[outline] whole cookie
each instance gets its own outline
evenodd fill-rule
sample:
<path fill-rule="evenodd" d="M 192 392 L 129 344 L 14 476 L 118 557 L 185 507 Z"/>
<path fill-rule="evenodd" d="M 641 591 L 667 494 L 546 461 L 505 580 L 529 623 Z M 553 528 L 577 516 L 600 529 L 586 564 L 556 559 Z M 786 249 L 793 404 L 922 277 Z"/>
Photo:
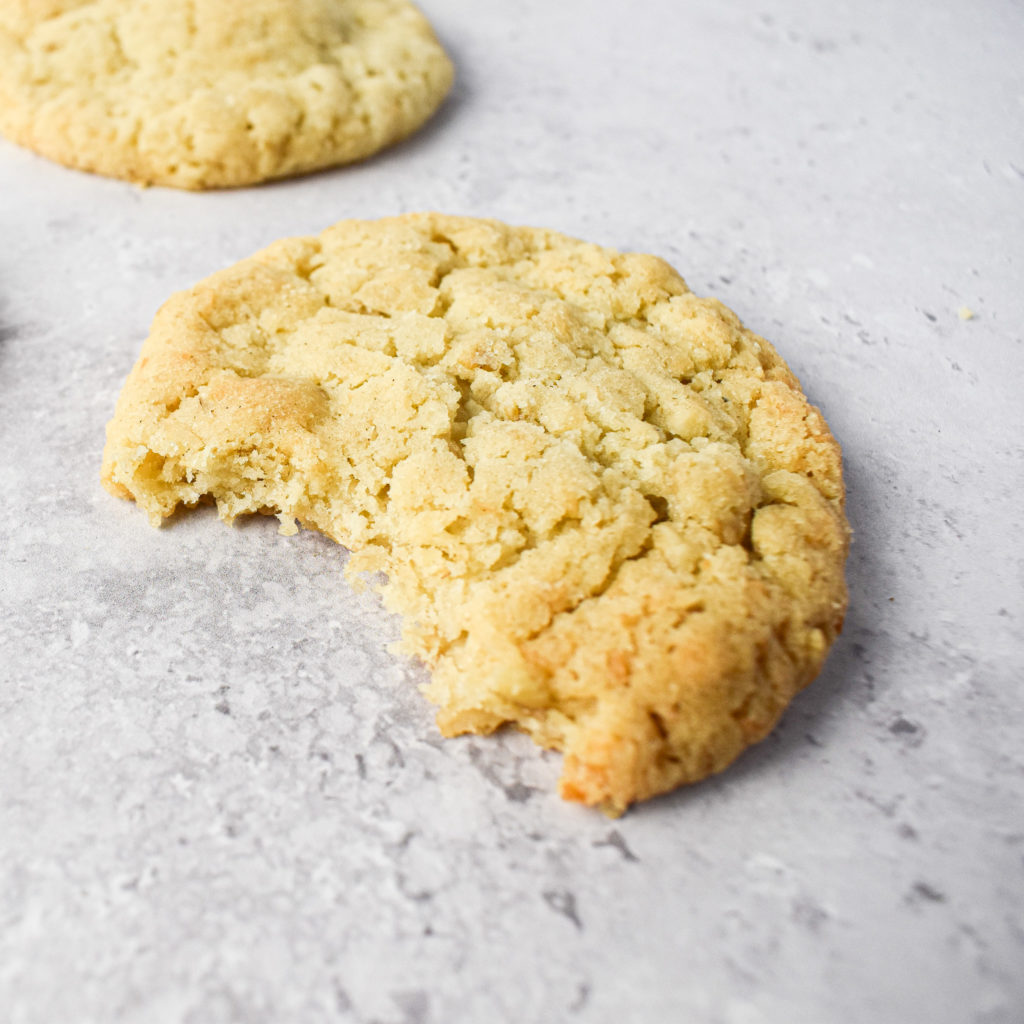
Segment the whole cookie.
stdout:
<path fill-rule="evenodd" d="M 617 813 L 631 803 L 717 771 L 769 731 L 792 696 L 814 677 L 840 628 L 846 603 L 843 569 L 848 543 L 839 447 L 777 353 L 717 301 L 695 297 L 672 268 L 654 256 L 623 254 L 546 231 L 438 215 L 416 215 L 372 222 L 344 221 L 317 237 L 288 239 L 172 298 L 159 312 L 109 425 L 102 477 L 111 492 L 137 500 L 154 522 L 212 495 L 224 519 L 255 512 L 277 512 L 288 530 L 296 518 L 354 550 L 353 569 L 386 572 L 385 601 L 403 615 L 406 644 L 433 669 L 429 695 L 443 733 L 488 732 L 509 722 L 565 754 L 561 794 Z"/>
<path fill-rule="evenodd" d="M 195 189 L 243 185 L 361 159 L 416 130 L 435 110 L 452 84 L 452 66 L 422 15 L 406 0 L 8 0 L 0 5 L 0 130 L 12 140 L 69 166 L 141 183 Z"/>

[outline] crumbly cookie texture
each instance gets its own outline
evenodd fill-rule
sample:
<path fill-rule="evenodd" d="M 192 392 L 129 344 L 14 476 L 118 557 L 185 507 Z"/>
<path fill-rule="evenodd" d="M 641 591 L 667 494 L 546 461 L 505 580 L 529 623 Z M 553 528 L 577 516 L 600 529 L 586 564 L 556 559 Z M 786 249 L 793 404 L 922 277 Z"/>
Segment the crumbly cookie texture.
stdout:
<path fill-rule="evenodd" d="M 452 84 L 452 66 L 425 19 L 408 0 L 5 0 L 0 5 L 0 130 L 13 141 L 66 165 L 136 182 L 194 189 L 244 185 L 361 159 L 414 131 L 434 112 Z"/>
<path fill-rule="evenodd" d="M 841 626 L 846 603 L 843 569 L 848 543 L 839 447 L 777 353 L 717 301 L 695 297 L 672 267 L 654 256 L 621 253 L 546 231 L 441 215 L 414 215 L 385 220 L 341 222 L 318 237 L 287 239 L 173 297 L 158 314 L 109 424 L 102 476 L 112 493 L 138 501 L 154 523 L 211 496 L 224 519 L 262 511 L 318 529 L 354 551 L 353 570 L 386 572 L 385 602 L 403 615 L 405 643 L 433 669 L 427 696 L 439 705 L 438 722 L 444 734 L 485 733 L 511 722 L 544 746 L 565 751 L 561 795 L 618 813 L 631 803 L 718 771 L 769 731 L 793 695 L 814 677 Z"/>

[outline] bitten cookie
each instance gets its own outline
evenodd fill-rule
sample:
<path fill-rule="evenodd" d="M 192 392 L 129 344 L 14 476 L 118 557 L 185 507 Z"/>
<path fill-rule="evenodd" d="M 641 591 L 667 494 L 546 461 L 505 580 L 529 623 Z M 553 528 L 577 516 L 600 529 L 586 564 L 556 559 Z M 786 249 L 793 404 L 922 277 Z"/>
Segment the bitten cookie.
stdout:
<path fill-rule="evenodd" d="M 0 5 L 0 130 L 13 141 L 66 165 L 140 183 L 195 189 L 245 185 L 360 159 L 413 132 L 435 111 L 452 83 L 452 66 L 425 19 L 407 0 L 8 0 Z"/>
<path fill-rule="evenodd" d="M 615 813 L 636 801 L 717 772 L 769 731 L 792 696 L 815 676 L 842 623 L 846 600 L 843 569 L 848 543 L 839 447 L 777 353 L 717 301 L 697 298 L 668 264 L 651 255 L 624 254 L 550 232 L 436 214 L 342 222 L 317 237 L 287 239 L 173 297 L 159 312 L 109 427 L 102 476 L 112 493 L 136 500 L 155 524 L 179 507 L 213 497 L 224 519 L 262 511 L 318 529 L 356 552 L 354 569 L 386 572 L 385 601 L 403 615 L 406 643 L 433 670 L 428 694 L 445 735 L 491 731 L 508 722 L 565 755 L 561 794 Z"/>

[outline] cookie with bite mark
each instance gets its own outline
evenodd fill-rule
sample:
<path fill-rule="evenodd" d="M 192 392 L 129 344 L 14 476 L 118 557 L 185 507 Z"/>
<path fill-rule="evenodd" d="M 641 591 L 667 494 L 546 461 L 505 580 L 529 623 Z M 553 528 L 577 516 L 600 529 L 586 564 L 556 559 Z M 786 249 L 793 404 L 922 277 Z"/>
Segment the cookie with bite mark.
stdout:
<path fill-rule="evenodd" d="M 841 627 L 847 599 L 843 568 L 849 543 L 839 445 L 776 351 L 719 302 L 695 296 L 674 269 L 656 256 L 622 253 L 549 231 L 422 213 L 382 220 L 341 222 L 317 237 L 287 239 L 173 297 L 159 312 L 109 424 L 101 476 L 112 493 L 135 500 L 156 524 L 181 507 L 212 499 L 225 520 L 260 511 L 321 531 L 353 551 L 352 569 L 386 573 L 383 600 L 403 618 L 405 645 L 432 670 L 427 691 L 443 734 L 487 733 L 509 723 L 564 754 L 561 795 L 617 814 L 634 802 L 717 772 L 769 732 L 792 697 L 815 677 Z"/>

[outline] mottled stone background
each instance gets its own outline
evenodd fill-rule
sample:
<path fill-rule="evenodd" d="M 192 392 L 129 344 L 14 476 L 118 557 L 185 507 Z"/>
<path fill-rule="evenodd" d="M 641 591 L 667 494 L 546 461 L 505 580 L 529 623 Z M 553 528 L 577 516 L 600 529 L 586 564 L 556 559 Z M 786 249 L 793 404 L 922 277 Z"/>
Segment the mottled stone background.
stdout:
<path fill-rule="evenodd" d="M 513 1021 L 1014 1024 L 1024 1018 L 1022 391 L 1024 381 L 1024 9 L 1019 0 L 781 0 L 423 2 L 460 68 L 454 96 L 424 133 L 363 165 L 268 187 L 205 196 L 136 188 L 62 169 L 0 142 L 0 1020 L 7 1024 L 337 1021 L 388 1024 Z M 553 795 L 559 762 L 516 735 L 442 742 L 416 689 L 423 671 L 387 651 L 398 630 L 372 594 L 355 594 L 341 578 L 345 552 L 311 533 L 285 539 L 264 519 L 226 528 L 205 510 L 156 530 L 97 483 L 103 428 L 156 307 L 171 292 L 285 234 L 318 231 L 336 219 L 426 209 L 495 216 L 667 256 L 698 292 L 718 295 L 781 349 L 844 443 L 855 537 L 848 626 L 819 681 L 798 699 L 775 734 L 722 776 L 609 821 Z"/>

